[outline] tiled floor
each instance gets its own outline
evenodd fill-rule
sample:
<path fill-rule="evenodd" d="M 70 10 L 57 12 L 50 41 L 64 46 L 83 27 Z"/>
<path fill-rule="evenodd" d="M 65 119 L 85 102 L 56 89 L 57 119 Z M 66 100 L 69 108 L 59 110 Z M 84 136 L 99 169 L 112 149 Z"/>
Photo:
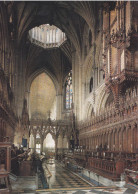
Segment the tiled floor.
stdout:
<path fill-rule="evenodd" d="M 21 179 L 17 181 L 13 187 L 15 191 L 11 193 L 13 194 L 24 194 L 22 193 L 31 194 L 138 194 L 135 190 L 130 189 L 126 188 L 116 188 L 94 187 L 94 185 L 84 180 L 79 177 L 74 173 L 71 172 L 64 168 L 59 164 L 54 162 L 49 162 L 49 164 L 47 164 L 47 166 L 52 175 L 52 176 L 48 178 L 49 189 L 41 190 L 36 190 L 36 185 L 35 179 L 25 179 L 21 181 Z"/>
<path fill-rule="evenodd" d="M 130 189 L 122 188 L 118 190 L 106 189 L 96 189 L 84 190 L 86 189 L 82 190 L 55 190 L 51 191 L 53 190 L 49 191 L 50 190 L 44 191 L 35 191 L 37 192 L 33 191 L 35 192 L 30 191 L 26 192 L 15 192 L 13 193 L 12 191 L 12 194 L 138 194 L 138 192 L 135 191 Z"/>
<path fill-rule="evenodd" d="M 33 177 L 18 177 L 16 181 L 12 181 L 10 180 L 13 192 L 12 192 L 13 194 L 16 190 L 16 193 L 26 192 L 30 191 L 31 192 L 35 191 L 37 189 L 36 184 L 36 177 L 35 177 L 31 176 Z"/>
<path fill-rule="evenodd" d="M 86 189 L 80 190 L 64 190 L 63 192 L 63 190 L 47 191 L 40 192 L 36 192 L 36 194 L 138 194 L 138 192 L 135 191 L 130 189 L 124 188 L 122 188 L 117 190 L 111 189 L 96 189 L 84 190 Z"/>
<path fill-rule="evenodd" d="M 52 176 L 48 178 L 48 182 L 49 186 L 50 189 L 65 188 L 78 188 L 82 187 L 82 188 L 94 186 L 92 184 L 88 183 L 89 182 L 83 180 L 79 177 L 67 170 L 58 164 L 56 163 L 49 163 L 51 164 L 47 164 L 47 166 L 52 175 Z"/>

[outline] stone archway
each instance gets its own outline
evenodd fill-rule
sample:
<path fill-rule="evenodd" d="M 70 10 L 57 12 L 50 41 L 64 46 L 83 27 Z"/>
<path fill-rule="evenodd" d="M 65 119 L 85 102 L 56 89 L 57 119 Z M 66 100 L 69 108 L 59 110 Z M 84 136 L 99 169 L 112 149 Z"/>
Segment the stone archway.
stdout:
<path fill-rule="evenodd" d="M 56 99 L 56 90 L 53 82 L 51 78 L 44 72 L 40 74 L 33 80 L 33 81 L 30 88 L 29 108 L 30 116 L 31 118 L 44 119 L 48 118 L 48 113 L 50 110 L 51 114 L 51 118 L 53 119 L 57 118 L 56 117 L 56 103 L 55 105 Z M 53 117 L 54 115 L 54 118 Z"/>
<path fill-rule="evenodd" d="M 29 112 L 29 116 L 31 115 L 30 112 L 30 91 L 32 83 L 37 77 L 43 73 L 45 73 L 52 81 L 54 85 L 56 91 L 56 95 L 58 94 L 59 86 L 59 85 L 55 76 L 53 75 L 48 71 L 47 70 L 46 68 L 42 68 L 38 70 L 31 74 L 30 77 L 29 76 L 26 80 L 26 91 L 25 96 L 27 100 L 27 103 Z"/>

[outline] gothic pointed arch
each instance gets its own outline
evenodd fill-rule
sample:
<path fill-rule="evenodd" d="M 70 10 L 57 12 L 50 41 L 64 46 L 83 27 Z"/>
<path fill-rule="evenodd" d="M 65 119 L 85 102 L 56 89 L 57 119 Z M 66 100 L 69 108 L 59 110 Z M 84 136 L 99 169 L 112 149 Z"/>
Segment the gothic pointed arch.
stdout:
<path fill-rule="evenodd" d="M 37 76 L 35 76 L 31 83 L 28 100 L 29 102 L 29 112 L 30 118 L 45 119 L 48 117 L 48 112 L 52 112 L 52 118 L 55 119 L 56 117 L 56 89 L 54 84 L 53 81 L 49 75 L 44 72 L 39 73 Z"/>
<path fill-rule="evenodd" d="M 31 74 L 31 75 L 26 82 L 26 91 L 30 92 L 28 91 L 30 91 L 30 87 L 32 82 L 36 77 L 42 73 L 45 73 L 50 77 L 54 84 L 56 91 L 57 93 L 58 91 L 58 86 L 59 88 L 58 83 L 58 82 L 55 76 L 48 71 L 47 70 L 46 68 L 41 68 L 39 69 Z"/>

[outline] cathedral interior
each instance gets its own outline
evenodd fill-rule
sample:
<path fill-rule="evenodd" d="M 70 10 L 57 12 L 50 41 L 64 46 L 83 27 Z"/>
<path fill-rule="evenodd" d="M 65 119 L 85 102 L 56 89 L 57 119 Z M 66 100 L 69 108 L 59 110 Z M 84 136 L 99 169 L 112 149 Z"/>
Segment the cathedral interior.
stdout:
<path fill-rule="evenodd" d="M 134 1 L 33 1 L 0 1 L 0 194 L 17 193 L 49 193 L 58 194 L 65 193 L 70 194 L 74 193 L 78 194 L 87 193 L 119 193 L 132 194 L 137 193 L 138 187 L 138 93 L 138 2 Z"/>

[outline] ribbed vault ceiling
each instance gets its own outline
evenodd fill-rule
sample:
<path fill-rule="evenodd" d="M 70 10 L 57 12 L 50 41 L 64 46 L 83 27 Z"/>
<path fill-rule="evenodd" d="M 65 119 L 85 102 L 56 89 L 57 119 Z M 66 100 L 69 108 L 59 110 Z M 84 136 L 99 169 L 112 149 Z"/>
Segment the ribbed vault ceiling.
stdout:
<path fill-rule="evenodd" d="M 100 3 L 95 6 L 96 2 L 78 1 L 80 2 L 58 1 L 54 2 L 54 1 L 44 2 L 14 2 L 14 7 L 16 22 L 15 21 L 17 39 L 16 37 L 18 46 L 25 47 L 26 51 L 27 58 L 26 69 L 26 76 L 28 77 L 40 68 L 44 67 L 51 73 L 59 79 L 61 70 L 65 76 L 71 68 L 71 60 L 72 54 L 71 48 L 74 48 L 81 56 L 84 27 L 86 23 L 87 23 L 92 32 L 94 37 L 95 31 L 94 33 L 95 25 L 95 13 L 97 13 L 98 6 L 96 6 L 101 4 Z M 67 40 L 65 44 L 58 49 L 52 50 L 45 50 L 37 46 L 30 43 L 27 37 L 29 30 L 36 26 L 42 25 L 43 24 L 47 24 L 54 25 L 61 29 L 67 35 Z"/>

